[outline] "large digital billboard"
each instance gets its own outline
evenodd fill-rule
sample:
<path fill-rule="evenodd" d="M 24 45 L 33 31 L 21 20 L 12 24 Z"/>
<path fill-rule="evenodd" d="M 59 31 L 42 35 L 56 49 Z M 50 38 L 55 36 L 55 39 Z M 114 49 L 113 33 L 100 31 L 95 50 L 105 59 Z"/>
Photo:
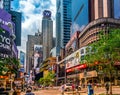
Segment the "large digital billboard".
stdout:
<path fill-rule="evenodd" d="M 34 45 L 34 66 L 35 74 L 38 74 L 40 70 L 39 69 L 40 65 L 43 61 L 43 46 L 41 45 Z"/>
<path fill-rule="evenodd" d="M 10 36 L 9 32 L 6 31 L 1 28 L 0 29 L 0 53 L 9 54 L 11 53 L 12 48 L 11 47 L 11 43 Z"/>
<path fill-rule="evenodd" d="M 14 26 L 12 21 L 11 20 L 11 15 L 7 12 L 1 9 L 0 10 L 0 28 L 1 28 L 5 30 L 6 30 L 6 31 L 11 33 L 12 32 L 12 28 L 15 28 L 12 26 Z"/>
<path fill-rule="evenodd" d="M 43 46 L 41 45 L 34 45 L 34 68 L 38 68 L 40 66 L 40 62 L 41 64 L 43 60 Z"/>
<path fill-rule="evenodd" d="M 10 52 L 14 51 L 11 49 L 13 48 L 12 45 L 14 46 L 14 43 L 12 43 L 12 38 L 9 36 L 13 33 L 11 32 L 14 32 L 14 24 L 11 20 L 11 15 L 9 13 L 2 9 L 0 9 L 0 53 L 5 54 L 13 54 Z M 14 50 L 15 52 L 17 51 L 15 50 Z"/>
<path fill-rule="evenodd" d="M 20 51 L 20 64 L 21 66 L 20 71 L 23 72 L 24 72 L 24 68 L 25 60 L 25 53 L 22 51 Z"/>
<path fill-rule="evenodd" d="M 24 66 L 25 62 L 25 53 L 22 51 L 20 51 L 20 64 Z"/>

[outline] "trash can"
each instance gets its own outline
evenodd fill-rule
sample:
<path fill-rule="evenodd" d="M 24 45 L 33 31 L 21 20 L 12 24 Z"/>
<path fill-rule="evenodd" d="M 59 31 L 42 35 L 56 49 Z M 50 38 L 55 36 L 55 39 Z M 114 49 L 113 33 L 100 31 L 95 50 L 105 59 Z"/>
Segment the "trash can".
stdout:
<path fill-rule="evenodd" d="M 88 84 L 88 95 L 93 95 L 94 93 L 93 89 L 91 84 Z"/>

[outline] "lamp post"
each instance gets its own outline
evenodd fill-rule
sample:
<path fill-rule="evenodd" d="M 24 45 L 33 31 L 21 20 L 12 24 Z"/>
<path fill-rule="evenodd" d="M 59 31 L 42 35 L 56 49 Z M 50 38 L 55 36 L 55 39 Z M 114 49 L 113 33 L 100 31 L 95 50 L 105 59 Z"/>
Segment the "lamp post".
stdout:
<path fill-rule="evenodd" d="M 56 70 L 57 68 L 56 73 L 56 87 L 58 84 L 58 75 L 59 71 L 58 60 L 58 55 L 57 57 L 57 61 L 56 59 L 57 63 L 56 61 L 57 65 L 56 63 Z"/>

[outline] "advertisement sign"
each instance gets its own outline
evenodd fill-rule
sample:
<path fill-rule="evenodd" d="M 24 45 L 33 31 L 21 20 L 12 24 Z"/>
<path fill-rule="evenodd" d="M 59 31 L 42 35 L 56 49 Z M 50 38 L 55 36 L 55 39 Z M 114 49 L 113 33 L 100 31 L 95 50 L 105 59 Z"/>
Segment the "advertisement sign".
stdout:
<path fill-rule="evenodd" d="M 43 15 L 45 17 L 49 17 L 47 18 L 51 17 L 51 11 L 47 10 L 44 10 Z"/>
<path fill-rule="evenodd" d="M 11 30 L 13 27 L 14 26 L 11 20 L 11 15 L 9 13 L 2 9 L 0 9 L 0 28 L 1 28 L 7 31 L 7 32 L 11 32 Z"/>
<path fill-rule="evenodd" d="M 6 31 L 0 28 L 0 53 L 9 54 L 11 53 L 11 45 L 10 36 L 9 32 Z"/>
<path fill-rule="evenodd" d="M 20 51 L 20 63 L 23 67 L 24 66 L 25 60 L 25 53 L 22 51 Z"/>
<path fill-rule="evenodd" d="M 11 41 L 10 36 L 12 33 L 13 31 L 14 33 L 14 28 L 15 26 L 13 22 L 11 20 L 11 15 L 6 11 L 2 9 L 0 9 L 0 53 L 7 54 L 11 54 L 11 52 L 12 50 L 14 54 L 17 58 L 18 52 L 18 51 L 13 41 L 13 46 L 11 46 Z"/>
<path fill-rule="evenodd" d="M 76 66 L 80 64 L 80 60 L 81 56 L 80 53 L 80 49 L 78 50 L 72 54 L 67 57 L 66 58 L 66 69 Z"/>
<path fill-rule="evenodd" d="M 40 66 L 40 62 L 41 64 L 43 60 L 43 46 L 41 45 L 34 45 L 34 69 L 39 67 Z"/>

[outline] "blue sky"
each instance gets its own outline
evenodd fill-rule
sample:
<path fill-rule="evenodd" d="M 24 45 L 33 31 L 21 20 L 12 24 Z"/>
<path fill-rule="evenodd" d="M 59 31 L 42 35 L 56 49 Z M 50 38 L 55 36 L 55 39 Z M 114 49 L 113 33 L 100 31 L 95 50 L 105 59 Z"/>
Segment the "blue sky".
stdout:
<path fill-rule="evenodd" d="M 22 46 L 18 47 L 18 49 L 23 51 L 26 52 L 26 47 L 27 35 L 34 35 L 36 31 L 37 33 L 38 29 L 41 31 L 42 15 L 43 10 L 47 9 L 51 11 L 52 13 L 53 26 L 54 30 L 53 28 L 54 31 L 53 36 L 55 36 L 55 21 L 56 5 L 56 0 L 13 0 L 12 3 L 11 7 L 13 8 L 11 9 L 22 13 L 22 36 L 21 45 Z"/>

